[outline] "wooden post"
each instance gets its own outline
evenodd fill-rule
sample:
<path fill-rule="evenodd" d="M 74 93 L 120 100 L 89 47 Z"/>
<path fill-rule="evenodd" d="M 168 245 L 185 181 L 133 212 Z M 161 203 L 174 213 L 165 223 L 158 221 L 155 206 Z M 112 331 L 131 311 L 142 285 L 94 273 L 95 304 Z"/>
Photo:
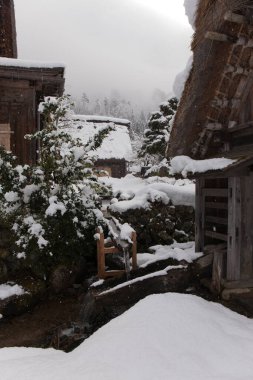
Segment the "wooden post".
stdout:
<path fill-rule="evenodd" d="M 204 198 L 203 191 L 204 183 L 204 179 L 200 179 L 199 177 L 196 181 L 196 194 L 195 215 L 195 248 L 196 252 L 200 252 L 203 251 L 204 247 L 204 235 L 205 219 L 204 221 L 205 212 L 204 208 L 205 208 Z"/>
<path fill-rule="evenodd" d="M 98 277 L 100 278 L 104 278 L 105 274 L 105 261 L 104 242 L 104 233 L 100 231 L 99 227 L 97 230 L 98 235 L 99 233 L 99 238 L 97 241 L 97 259 L 98 273 Z"/>
<path fill-rule="evenodd" d="M 133 241 L 132 250 L 132 268 L 133 270 L 137 270 L 137 235 L 135 230 L 132 234 L 132 243 Z"/>
<path fill-rule="evenodd" d="M 240 261 L 241 239 L 241 182 L 240 177 L 231 177 L 228 181 L 229 196 L 228 199 L 228 238 L 227 261 L 227 280 L 235 281 L 240 279 Z"/>
<path fill-rule="evenodd" d="M 217 249 L 218 250 L 214 250 L 213 264 L 212 271 L 212 286 L 214 290 L 218 293 L 220 293 L 221 289 L 221 281 L 223 277 L 223 270 L 224 272 L 223 263 L 223 256 L 224 252 L 220 251 Z"/>

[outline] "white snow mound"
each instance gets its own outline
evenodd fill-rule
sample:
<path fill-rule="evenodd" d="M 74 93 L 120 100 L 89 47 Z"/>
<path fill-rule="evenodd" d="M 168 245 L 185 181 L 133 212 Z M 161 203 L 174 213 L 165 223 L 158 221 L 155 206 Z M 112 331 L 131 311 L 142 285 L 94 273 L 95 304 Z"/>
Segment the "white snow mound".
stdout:
<path fill-rule="evenodd" d="M 119 317 L 114 319 L 95 333 L 75 350 L 68 354 L 51 350 L 16 348 L 6 348 L 0 350 L 1 380 L 28 380 L 32 379 L 41 380 L 140 380 L 204 380 L 252 380 L 253 366 L 253 321 L 235 313 L 218 304 L 208 302 L 195 296 L 169 293 L 149 296 Z"/>

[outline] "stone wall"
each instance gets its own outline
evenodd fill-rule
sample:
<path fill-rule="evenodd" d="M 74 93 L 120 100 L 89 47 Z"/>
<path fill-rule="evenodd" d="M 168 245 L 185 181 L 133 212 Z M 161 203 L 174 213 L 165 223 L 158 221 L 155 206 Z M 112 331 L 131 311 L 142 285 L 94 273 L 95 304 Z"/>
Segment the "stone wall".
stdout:
<path fill-rule="evenodd" d="M 195 226 L 194 221 L 195 215 L 194 208 L 189 206 L 182 206 L 166 205 L 157 202 L 150 205 L 150 209 L 138 209 L 128 210 L 123 213 L 116 213 L 110 212 L 122 223 L 128 223 L 137 231 L 138 252 L 146 252 L 151 245 L 164 244 L 162 245 L 172 244 L 175 239 L 178 242 L 185 242 L 194 240 L 194 234 Z"/>

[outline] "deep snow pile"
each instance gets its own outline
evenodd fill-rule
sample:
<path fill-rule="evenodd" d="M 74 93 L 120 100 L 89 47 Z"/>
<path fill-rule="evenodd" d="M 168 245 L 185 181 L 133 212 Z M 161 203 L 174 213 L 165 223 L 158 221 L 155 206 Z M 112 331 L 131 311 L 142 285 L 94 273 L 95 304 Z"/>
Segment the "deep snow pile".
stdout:
<path fill-rule="evenodd" d="M 132 308 L 100 329 L 73 352 L 68 354 L 50 349 L 46 350 L 30 348 L 8 348 L 0 350 L 0 371 L 2 380 L 28 380 L 32 379 L 41 380 L 138 380 L 204 380 L 252 380 L 253 366 L 253 321 L 237 314 L 217 304 L 208 302 L 195 296 L 169 293 L 150 296 L 141 301 Z"/>
<path fill-rule="evenodd" d="M 111 185 L 113 190 L 114 196 L 118 196 L 120 199 L 119 203 L 115 200 L 114 204 L 110 206 L 110 209 L 115 212 L 123 212 L 130 209 L 148 209 L 151 203 L 156 201 L 164 203 L 166 206 L 170 201 L 175 205 L 194 206 L 195 200 L 195 185 L 188 180 L 175 180 L 174 178 L 158 177 L 152 177 L 145 179 L 137 178 L 130 174 L 120 180 L 112 177 L 99 179 L 107 185 Z"/>

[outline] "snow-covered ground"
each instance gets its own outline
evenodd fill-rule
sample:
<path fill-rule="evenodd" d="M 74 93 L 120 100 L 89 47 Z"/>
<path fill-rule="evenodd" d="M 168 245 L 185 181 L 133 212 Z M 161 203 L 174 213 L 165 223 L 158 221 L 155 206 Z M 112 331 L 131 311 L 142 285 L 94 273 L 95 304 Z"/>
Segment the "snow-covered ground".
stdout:
<path fill-rule="evenodd" d="M 251 380 L 253 372 L 253 321 L 237 314 L 218 304 L 208 302 L 195 296 L 169 293 L 149 296 L 119 317 L 114 319 L 95 333 L 76 349 L 68 354 L 50 349 L 46 350 L 30 348 L 6 348 L 0 350 L 0 380 L 84 380 L 191 380 Z"/>
<path fill-rule="evenodd" d="M 174 178 L 160 177 L 150 177 L 146 179 L 134 177 L 131 173 L 125 177 L 120 179 L 108 177 L 109 178 L 103 177 L 99 180 L 107 185 L 111 185 L 115 197 L 120 195 L 120 202 L 115 201 L 115 203 L 111 207 L 113 211 L 122 212 L 129 209 L 146 208 L 150 207 L 150 202 L 160 201 L 167 205 L 171 200 L 174 205 L 186 205 L 195 207 L 195 185 L 188 180 L 175 180 Z"/>
<path fill-rule="evenodd" d="M 180 261 L 184 260 L 189 263 L 193 262 L 193 261 L 202 256 L 202 253 L 195 253 L 195 242 L 179 243 L 176 242 L 171 245 L 158 245 L 148 248 L 152 253 L 141 253 L 137 254 L 137 259 L 138 267 L 145 268 L 149 265 L 159 261 L 164 260 L 171 258 Z"/>

